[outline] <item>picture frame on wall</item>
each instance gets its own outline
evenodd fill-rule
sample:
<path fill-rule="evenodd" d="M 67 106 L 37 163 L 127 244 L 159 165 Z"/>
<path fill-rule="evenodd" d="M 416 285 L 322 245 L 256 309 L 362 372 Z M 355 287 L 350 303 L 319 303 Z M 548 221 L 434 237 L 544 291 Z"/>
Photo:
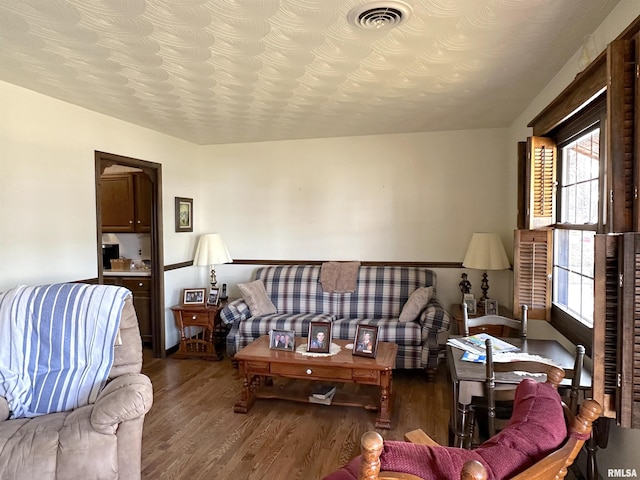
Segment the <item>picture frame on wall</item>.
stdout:
<path fill-rule="evenodd" d="M 209 291 L 209 297 L 208 295 L 207 305 L 218 305 L 218 304 L 220 300 L 220 288 L 218 287 L 211 287 Z"/>
<path fill-rule="evenodd" d="M 182 301 L 183 305 L 204 305 L 206 296 L 206 288 L 185 288 L 182 292 Z"/>
<path fill-rule="evenodd" d="M 324 353 L 330 353 L 331 337 L 331 322 L 310 322 L 307 343 L 307 352 Z"/>
<path fill-rule="evenodd" d="M 193 198 L 175 197 L 175 232 L 193 232 Z"/>
<path fill-rule="evenodd" d="M 362 325 L 357 325 L 355 334 L 354 345 L 352 352 L 353 355 L 363 356 L 372 358 L 376 358 L 378 343 L 378 326 Z"/>
<path fill-rule="evenodd" d="M 488 315 L 498 315 L 498 300 L 488 299 L 486 300 L 485 301 L 485 314 Z"/>

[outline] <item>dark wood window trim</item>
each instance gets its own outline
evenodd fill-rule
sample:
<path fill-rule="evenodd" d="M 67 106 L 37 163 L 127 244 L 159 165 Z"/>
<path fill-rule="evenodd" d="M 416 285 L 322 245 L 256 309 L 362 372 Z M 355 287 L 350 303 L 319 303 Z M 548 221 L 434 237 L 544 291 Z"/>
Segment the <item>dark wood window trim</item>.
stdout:
<path fill-rule="evenodd" d="M 592 357 L 593 341 L 592 329 L 581 323 L 564 311 L 553 304 L 551 310 L 551 317 L 550 324 L 560 333 L 575 345 L 581 345 L 585 346 L 586 354 Z"/>
<path fill-rule="evenodd" d="M 575 80 L 546 108 L 527 125 L 533 129 L 533 136 L 546 136 L 551 131 L 571 116 L 575 114 L 593 98 L 598 96 L 607 84 L 607 75 L 606 54 L 604 51 L 590 66 L 577 76 Z"/>
<path fill-rule="evenodd" d="M 533 127 L 533 136 L 542 136 L 547 134 L 574 113 L 591 98 L 607 85 L 608 78 L 607 69 L 607 51 L 605 50 L 584 70 L 576 75 L 576 77 L 548 106 L 529 123 L 527 127 Z M 631 39 L 640 32 L 640 15 L 618 36 L 615 40 L 626 40 Z"/>

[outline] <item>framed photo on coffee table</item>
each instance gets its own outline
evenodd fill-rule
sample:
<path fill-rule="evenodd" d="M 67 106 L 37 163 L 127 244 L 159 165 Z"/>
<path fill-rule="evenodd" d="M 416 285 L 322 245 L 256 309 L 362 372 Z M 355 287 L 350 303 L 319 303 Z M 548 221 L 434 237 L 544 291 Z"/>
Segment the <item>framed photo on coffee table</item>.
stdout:
<path fill-rule="evenodd" d="M 330 353 L 331 337 L 331 322 L 310 322 L 308 336 L 307 352 L 326 353 Z"/>
<path fill-rule="evenodd" d="M 376 356 L 378 344 L 378 326 L 362 325 L 357 325 L 353 349 L 352 354 L 366 357 L 375 358 Z"/>
<path fill-rule="evenodd" d="M 270 338 L 269 349 L 292 351 L 294 351 L 295 345 L 295 331 L 291 330 L 278 330 L 274 329 L 269 332 Z"/>

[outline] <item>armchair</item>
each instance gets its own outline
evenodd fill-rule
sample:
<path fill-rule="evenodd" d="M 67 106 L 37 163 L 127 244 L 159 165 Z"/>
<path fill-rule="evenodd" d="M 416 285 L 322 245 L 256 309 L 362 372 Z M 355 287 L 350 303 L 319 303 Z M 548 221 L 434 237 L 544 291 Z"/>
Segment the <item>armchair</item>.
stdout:
<path fill-rule="evenodd" d="M 0 477 L 16 480 L 32 480 L 101 479 L 136 480 L 141 478 L 141 458 L 142 436 L 144 417 L 151 407 L 153 400 L 152 386 L 148 377 L 141 373 L 142 361 L 142 346 L 137 319 L 130 292 L 124 301 L 120 318 L 119 338 L 113 347 L 113 361 L 106 386 L 98 393 L 95 401 L 71 410 L 39 415 L 32 418 L 20 418 L 10 419 L 10 403 L 0 394 Z M 0 307 L 2 307 L 2 294 L 0 294 Z M 23 323 L 28 320 L 19 318 Z"/>
<path fill-rule="evenodd" d="M 518 385 L 512 418 L 506 428 L 474 450 L 438 446 L 421 431 L 411 432 L 404 437 L 420 444 L 397 441 L 383 441 L 381 436 L 375 432 L 366 432 L 362 438 L 362 455 L 355 458 L 344 467 L 329 475 L 323 480 L 439 480 L 459 478 L 463 480 L 500 480 L 504 479 L 525 480 L 554 480 L 564 478 L 580 449 L 591 433 L 592 423 L 600 414 L 602 409 L 598 403 L 588 399 L 581 405 L 579 414 L 574 417 L 565 409 L 557 392 L 552 385 L 525 379 Z M 569 422 L 568 431 L 565 421 L 565 413 Z"/>

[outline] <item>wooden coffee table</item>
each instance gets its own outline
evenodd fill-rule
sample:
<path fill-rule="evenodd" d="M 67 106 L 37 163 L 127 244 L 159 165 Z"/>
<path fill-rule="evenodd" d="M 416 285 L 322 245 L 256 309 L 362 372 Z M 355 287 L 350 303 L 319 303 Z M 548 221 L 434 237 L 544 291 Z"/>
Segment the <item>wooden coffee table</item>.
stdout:
<path fill-rule="evenodd" d="M 303 355 L 296 352 L 269 349 L 269 337 L 265 335 L 256 340 L 236 354 L 234 358 L 238 361 L 239 373 L 245 377 L 240 400 L 235 404 L 234 411 L 238 413 L 248 413 L 257 398 L 276 398 L 309 403 L 310 388 L 305 387 L 278 388 L 268 385 L 273 377 L 278 377 L 319 381 L 325 383 L 338 382 L 380 386 L 380 396 L 344 392 L 338 389 L 330 405 L 351 406 L 359 406 L 371 410 L 378 410 L 379 414 L 375 424 L 377 428 L 389 429 L 391 425 L 391 407 L 390 400 L 392 380 L 392 371 L 394 367 L 398 348 L 395 343 L 379 342 L 376 358 L 353 356 L 351 350 L 344 347 L 350 342 L 343 340 L 331 341 L 343 348 L 338 354 L 319 357 Z M 298 337 L 295 342 L 296 346 L 306 342 L 306 338 Z"/>

